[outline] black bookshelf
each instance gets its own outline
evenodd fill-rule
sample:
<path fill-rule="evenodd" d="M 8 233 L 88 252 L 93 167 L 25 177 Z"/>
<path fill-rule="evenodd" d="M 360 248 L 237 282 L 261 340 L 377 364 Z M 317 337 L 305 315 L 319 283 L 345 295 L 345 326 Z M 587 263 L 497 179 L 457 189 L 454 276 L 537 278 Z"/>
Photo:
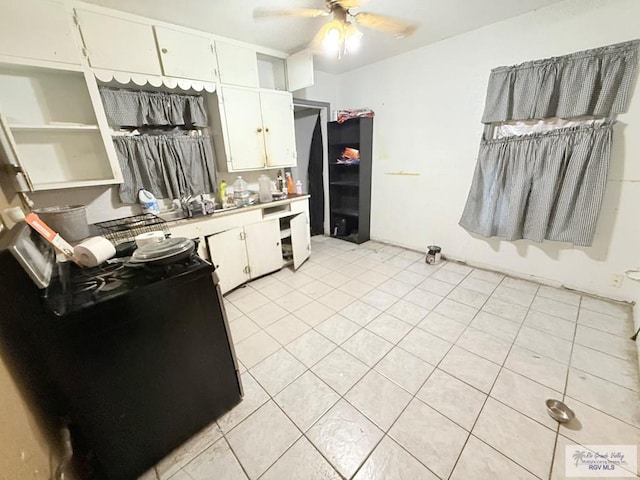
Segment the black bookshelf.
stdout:
<path fill-rule="evenodd" d="M 359 244 L 369 240 L 370 236 L 371 179 L 372 165 L 372 150 L 373 118 L 355 118 L 342 123 L 330 122 L 328 126 L 329 183 L 331 235 L 349 241 Z M 341 164 L 336 161 L 341 158 L 346 146 L 359 150 L 360 162 L 355 164 Z M 344 225 L 344 235 L 336 235 L 336 229 L 337 225 Z"/>

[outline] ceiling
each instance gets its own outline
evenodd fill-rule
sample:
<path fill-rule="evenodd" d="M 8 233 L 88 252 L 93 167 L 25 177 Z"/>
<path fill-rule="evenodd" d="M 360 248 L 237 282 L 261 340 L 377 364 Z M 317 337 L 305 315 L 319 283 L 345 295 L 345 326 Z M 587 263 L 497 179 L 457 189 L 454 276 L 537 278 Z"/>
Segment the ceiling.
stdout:
<path fill-rule="evenodd" d="M 319 70 L 331 73 L 341 73 L 462 33 L 556 3 L 563 0 L 365 0 L 361 8 L 357 10 L 390 15 L 417 23 L 420 27 L 412 36 L 401 39 L 362 27 L 363 36 L 361 49 L 358 53 L 341 59 L 329 58 L 318 55 L 315 59 L 315 67 Z M 323 8 L 325 0 L 191 0 L 187 1 L 165 0 L 85 0 L 91 3 L 192 28 L 290 53 L 305 47 L 322 24 L 327 21 L 327 17 L 314 19 L 273 17 L 253 19 L 253 11 L 257 8 Z"/>

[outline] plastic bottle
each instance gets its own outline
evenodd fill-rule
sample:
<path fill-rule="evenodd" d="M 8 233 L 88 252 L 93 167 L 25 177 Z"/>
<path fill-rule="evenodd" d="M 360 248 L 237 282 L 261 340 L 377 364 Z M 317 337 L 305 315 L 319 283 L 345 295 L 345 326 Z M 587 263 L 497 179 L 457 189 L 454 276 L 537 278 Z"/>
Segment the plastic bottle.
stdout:
<path fill-rule="evenodd" d="M 303 189 L 302 182 L 299 180 L 298 180 L 295 185 L 295 190 L 296 194 L 301 195 L 303 194 Z"/>
<path fill-rule="evenodd" d="M 259 200 L 261 203 L 272 202 L 271 186 L 271 182 L 268 176 L 263 174 L 259 177 L 258 181 L 259 187 Z"/>
<path fill-rule="evenodd" d="M 222 180 L 220 183 L 219 193 L 219 197 L 221 208 L 225 208 L 227 201 L 226 203 L 226 198 L 227 192 L 226 194 L 227 185 L 226 181 Z"/>
<path fill-rule="evenodd" d="M 283 193 L 285 193 L 285 185 L 281 170 L 278 170 L 277 175 L 277 179 L 276 183 L 277 187 L 277 190 Z"/>
<path fill-rule="evenodd" d="M 295 193 L 295 188 L 292 176 L 290 172 L 286 172 L 286 177 L 287 191 L 289 195 L 291 195 Z"/>
<path fill-rule="evenodd" d="M 248 205 L 248 201 L 250 194 L 247 182 L 243 180 L 239 175 L 233 185 L 234 197 L 234 202 L 236 206 L 240 207 Z"/>
<path fill-rule="evenodd" d="M 159 204 L 155 196 L 150 192 L 144 189 L 140 189 L 138 197 L 139 202 L 142 206 L 143 212 L 147 213 L 151 213 L 156 215 L 160 213 L 160 209 Z"/>

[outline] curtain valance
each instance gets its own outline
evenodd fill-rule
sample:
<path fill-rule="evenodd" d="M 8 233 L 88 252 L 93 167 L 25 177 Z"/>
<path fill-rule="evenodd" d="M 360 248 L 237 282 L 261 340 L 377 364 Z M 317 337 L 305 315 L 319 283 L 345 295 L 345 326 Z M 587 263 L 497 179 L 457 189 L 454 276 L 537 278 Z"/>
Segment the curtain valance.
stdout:
<path fill-rule="evenodd" d="M 118 127 L 162 126 L 167 125 L 195 127 L 205 127 L 209 124 L 203 97 L 199 95 L 193 95 L 161 92 L 139 91 L 106 87 L 99 87 L 108 122 L 111 126 Z"/>
<path fill-rule="evenodd" d="M 540 243 L 543 239 L 568 242 L 583 246 L 591 246 L 606 184 L 612 135 L 612 122 L 562 129 L 543 133 L 482 141 L 473 181 L 460 224 L 465 229 L 486 237 L 496 236 L 511 240 L 526 238 Z"/>
<path fill-rule="evenodd" d="M 142 135 L 140 136 L 130 136 L 114 137 L 113 140 L 124 178 L 119 191 L 121 202 L 126 203 L 136 203 L 139 190 L 143 188 L 150 191 L 159 198 L 179 198 L 189 195 L 216 192 L 215 159 L 210 136 L 188 136 Z"/>
<path fill-rule="evenodd" d="M 492 70 L 490 77 L 482 122 L 486 124 L 514 120 L 526 120 L 556 117 L 567 118 L 582 116 L 607 116 L 624 112 L 629 98 L 638 60 L 638 40 L 613 45 L 584 51 L 564 56 L 529 62 L 514 66 L 500 67 Z"/>

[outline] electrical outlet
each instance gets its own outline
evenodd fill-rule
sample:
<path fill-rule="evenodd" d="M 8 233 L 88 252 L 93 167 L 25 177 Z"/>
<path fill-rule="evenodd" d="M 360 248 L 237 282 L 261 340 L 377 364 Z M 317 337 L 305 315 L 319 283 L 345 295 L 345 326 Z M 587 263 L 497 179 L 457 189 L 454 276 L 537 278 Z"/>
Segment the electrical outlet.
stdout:
<path fill-rule="evenodd" d="M 624 275 L 622 274 L 614 274 L 613 276 L 612 274 L 610 285 L 613 287 L 617 287 L 617 288 L 621 287 L 624 279 Z"/>

